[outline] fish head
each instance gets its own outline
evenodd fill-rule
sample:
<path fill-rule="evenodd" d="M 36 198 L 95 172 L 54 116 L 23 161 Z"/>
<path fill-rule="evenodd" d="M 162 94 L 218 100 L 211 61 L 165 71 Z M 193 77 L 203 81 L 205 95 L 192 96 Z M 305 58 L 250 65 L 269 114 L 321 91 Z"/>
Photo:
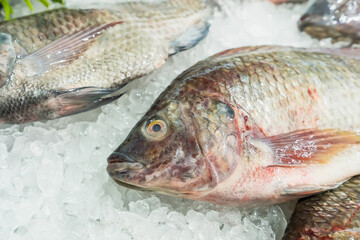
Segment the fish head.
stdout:
<path fill-rule="evenodd" d="M 360 36 L 358 33 L 359 29 L 359 16 L 360 8 L 358 2 L 351 0 L 341 1 L 319 0 L 314 3 L 300 19 L 298 23 L 299 30 L 306 32 L 313 37 L 320 39 L 331 37 L 334 41 L 351 40 L 349 39 L 358 40 Z"/>
<path fill-rule="evenodd" d="M 165 104 L 160 104 L 156 102 L 146 115 L 136 125 L 125 140 L 109 157 L 107 171 L 114 180 L 121 185 L 155 191 L 170 195 L 174 195 L 194 199 L 200 198 L 202 194 L 212 190 L 222 179 L 231 174 L 231 169 L 234 165 L 236 153 L 237 135 L 232 133 L 233 127 L 228 125 L 234 123 L 234 112 L 230 106 L 220 101 L 200 97 L 195 101 L 170 101 Z"/>
<path fill-rule="evenodd" d="M 313 28 L 317 26 L 320 28 L 327 25 L 328 21 L 324 16 L 331 15 L 330 4 L 327 0 L 321 0 L 315 2 L 300 19 L 298 24 L 301 31 L 307 30 L 309 28 Z"/>

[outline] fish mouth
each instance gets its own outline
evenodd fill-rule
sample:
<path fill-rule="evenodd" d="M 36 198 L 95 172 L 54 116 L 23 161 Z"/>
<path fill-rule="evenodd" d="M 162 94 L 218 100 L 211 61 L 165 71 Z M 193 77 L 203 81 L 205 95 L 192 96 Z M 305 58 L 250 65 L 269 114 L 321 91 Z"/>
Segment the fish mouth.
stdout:
<path fill-rule="evenodd" d="M 304 30 L 310 27 L 317 27 L 319 28 L 324 27 L 326 26 L 326 22 L 321 18 L 321 16 L 314 15 L 304 14 L 300 19 L 298 22 L 298 27 L 300 31 L 306 31 Z"/>
<path fill-rule="evenodd" d="M 194 195 L 193 191 L 187 192 L 185 191 L 180 193 L 179 191 L 174 190 L 166 188 L 166 191 L 160 186 L 150 186 L 146 185 L 142 179 L 136 171 L 145 169 L 145 165 L 139 162 L 135 162 L 132 158 L 120 152 L 114 152 L 109 156 L 107 160 L 108 162 L 107 171 L 110 176 L 114 182 L 121 186 L 132 189 L 150 192 L 157 192 L 166 195 L 175 196 L 190 195 Z"/>
<path fill-rule="evenodd" d="M 135 170 L 140 170 L 144 168 L 144 166 L 142 163 L 136 162 L 133 159 L 126 155 L 122 153 L 118 152 L 114 152 L 108 157 L 107 162 L 108 160 L 107 172 L 116 183 L 124 187 L 132 189 L 145 191 L 149 191 L 148 189 L 131 184 L 127 183 L 126 180 L 129 176 L 130 171 Z"/>
<path fill-rule="evenodd" d="M 137 162 L 136 163 L 133 159 L 126 155 L 120 152 L 114 152 L 109 156 L 107 160 L 108 164 L 107 171 L 112 178 L 116 175 L 127 175 L 128 172 L 132 170 L 140 170 L 144 168 L 144 164 Z"/>

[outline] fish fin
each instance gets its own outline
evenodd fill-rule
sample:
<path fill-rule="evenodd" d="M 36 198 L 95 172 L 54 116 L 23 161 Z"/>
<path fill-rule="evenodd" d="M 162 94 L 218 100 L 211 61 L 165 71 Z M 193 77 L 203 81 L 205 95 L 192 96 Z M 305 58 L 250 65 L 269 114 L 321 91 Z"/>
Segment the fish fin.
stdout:
<path fill-rule="evenodd" d="M 332 156 L 352 145 L 360 143 L 360 137 L 359 133 L 338 130 L 334 129 L 325 129 L 321 130 L 317 129 L 306 129 L 264 138 L 264 140 L 270 148 L 273 154 L 273 164 L 270 164 L 269 167 L 278 166 L 285 167 L 304 166 L 314 164 L 321 164 L 326 163 L 330 160 Z"/>
<path fill-rule="evenodd" d="M 177 39 L 172 42 L 171 41 L 169 52 L 171 53 L 168 55 L 173 55 L 179 52 L 187 50 L 193 47 L 198 44 L 201 40 L 205 38 L 208 33 L 210 25 L 209 23 L 205 22 L 201 22 L 197 24 L 188 29 L 187 31 L 180 35 Z"/>
<path fill-rule="evenodd" d="M 0 88 L 6 83 L 12 71 L 14 64 L 16 56 L 15 48 L 14 48 L 11 35 L 4 33 L 0 33 Z"/>
<path fill-rule="evenodd" d="M 54 92 L 47 102 L 47 106 L 51 109 L 55 109 L 56 117 L 61 117 L 70 115 L 86 111 L 91 110 L 100 106 L 106 104 L 119 98 L 126 92 L 121 91 L 121 87 L 113 89 L 108 89 L 93 87 L 85 87 L 83 88 L 79 88 L 68 90 L 62 91 L 58 91 Z"/>
<path fill-rule="evenodd" d="M 90 27 L 72 34 L 65 35 L 55 40 L 49 44 L 41 48 L 19 60 L 19 63 L 23 64 L 25 70 L 28 77 L 36 76 L 57 68 L 62 67 L 66 65 L 79 58 L 91 45 L 98 36 L 102 34 L 105 30 L 118 24 L 122 24 L 122 20 L 117 22 L 113 22 L 97 26 Z"/>
<path fill-rule="evenodd" d="M 283 190 L 282 190 L 280 194 L 283 196 L 289 196 L 304 197 L 318 193 L 337 188 L 349 179 L 346 179 L 346 180 L 339 182 L 331 184 L 323 185 L 299 185 L 290 187 Z"/>

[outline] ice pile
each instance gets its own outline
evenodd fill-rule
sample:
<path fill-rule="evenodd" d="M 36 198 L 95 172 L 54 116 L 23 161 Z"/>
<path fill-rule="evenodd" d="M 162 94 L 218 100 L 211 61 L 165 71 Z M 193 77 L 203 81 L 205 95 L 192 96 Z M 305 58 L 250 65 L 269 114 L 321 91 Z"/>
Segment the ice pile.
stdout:
<path fill-rule="evenodd" d="M 86 113 L 43 123 L 39 122 L 31 124 L 0 127 L 0 239 L 118 239 L 122 240 L 133 239 L 207 239 L 280 239 L 286 225 L 286 215 L 289 215 L 288 205 L 282 207 L 276 206 L 252 209 L 227 208 L 214 205 L 130 190 L 115 185 L 106 173 L 106 158 L 121 142 L 154 100 L 176 75 L 197 61 L 224 49 L 248 45 L 271 44 L 309 47 L 318 46 L 318 42 L 298 32 L 296 22 L 309 4 L 296 6 L 290 5 L 275 6 L 266 1 L 237 1 L 221 0 L 222 13 L 216 13 L 208 37 L 195 48 L 170 58 L 166 65 L 149 76 L 136 81 L 132 90 L 116 102 Z M 85 2 L 80 0 L 68 0 L 67 4 L 74 7 Z"/>

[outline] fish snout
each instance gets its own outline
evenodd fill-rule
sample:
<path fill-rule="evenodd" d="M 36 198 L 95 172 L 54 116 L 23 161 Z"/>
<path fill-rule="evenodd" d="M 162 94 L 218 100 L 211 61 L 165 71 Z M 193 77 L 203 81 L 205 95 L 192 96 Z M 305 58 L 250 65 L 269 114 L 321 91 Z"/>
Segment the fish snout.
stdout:
<path fill-rule="evenodd" d="M 119 162 L 129 162 L 134 163 L 135 161 L 131 158 L 124 154 L 120 152 L 116 152 L 116 151 L 114 152 L 109 156 L 107 160 L 108 164 Z"/>
<path fill-rule="evenodd" d="M 116 174 L 123 173 L 125 173 L 131 170 L 139 170 L 144 168 L 144 166 L 142 163 L 136 162 L 133 159 L 126 155 L 122 153 L 118 152 L 114 152 L 108 157 L 107 162 L 108 160 L 108 165 L 107 169 L 108 173 L 112 176 Z"/>
<path fill-rule="evenodd" d="M 313 16 L 308 14 L 304 14 L 300 19 L 298 22 L 298 27 L 300 31 L 304 31 L 306 27 L 308 27 L 314 25 Z"/>

